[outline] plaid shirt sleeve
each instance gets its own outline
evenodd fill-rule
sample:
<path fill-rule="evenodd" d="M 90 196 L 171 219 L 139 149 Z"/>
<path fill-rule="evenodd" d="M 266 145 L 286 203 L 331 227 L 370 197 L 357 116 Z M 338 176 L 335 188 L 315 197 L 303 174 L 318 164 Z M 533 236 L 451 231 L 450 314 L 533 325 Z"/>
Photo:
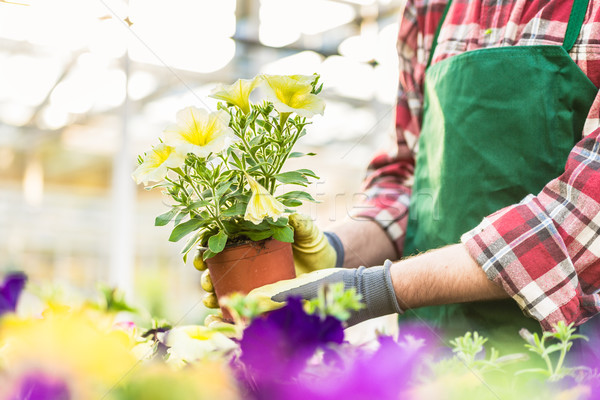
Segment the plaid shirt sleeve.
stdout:
<path fill-rule="evenodd" d="M 553 325 L 559 321 L 572 322 L 579 325 L 600 311 L 600 298 L 597 293 L 600 284 L 600 128 L 578 143 L 570 154 L 564 174 L 550 182 L 537 196 L 529 195 L 518 204 L 503 209 L 485 218 L 480 225 L 463 236 L 462 240 L 490 279 L 500 285 L 520 306 L 525 312 L 539 321 L 545 330 L 551 330 Z"/>

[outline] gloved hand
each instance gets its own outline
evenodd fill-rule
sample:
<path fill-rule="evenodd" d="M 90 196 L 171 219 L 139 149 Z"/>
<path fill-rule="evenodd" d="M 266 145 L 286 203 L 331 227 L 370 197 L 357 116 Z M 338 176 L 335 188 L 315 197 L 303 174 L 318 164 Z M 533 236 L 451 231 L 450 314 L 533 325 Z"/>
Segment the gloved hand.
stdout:
<path fill-rule="evenodd" d="M 348 326 L 354 325 L 365 320 L 394 313 L 404 313 L 398 304 L 391 280 L 390 268 L 392 264 L 388 259 L 383 265 L 369 268 L 361 267 L 356 269 L 336 268 L 323 269 L 305 274 L 293 279 L 281 281 L 252 290 L 248 295 L 259 302 L 261 309 L 272 310 L 282 307 L 289 296 L 297 296 L 307 300 L 317 297 L 319 289 L 322 285 L 344 282 L 344 289 L 354 288 L 362 297 L 361 301 L 365 306 L 362 310 L 353 311 L 347 322 Z"/>
<path fill-rule="evenodd" d="M 298 275 L 309 272 L 326 268 L 341 267 L 343 263 L 343 249 L 340 241 L 334 234 L 322 232 L 313 222 L 308 216 L 296 213 L 289 216 L 289 221 L 294 230 L 294 242 L 292 245 L 295 268 Z M 342 255 L 340 258 L 338 254 Z"/>
<path fill-rule="evenodd" d="M 208 308 L 219 308 L 218 300 L 216 295 L 214 289 L 210 275 L 205 262 L 203 259 L 203 248 L 200 247 L 196 249 L 193 261 L 193 264 L 196 269 L 200 271 L 204 271 L 201 277 L 201 286 L 207 293 L 203 298 L 203 304 Z"/>

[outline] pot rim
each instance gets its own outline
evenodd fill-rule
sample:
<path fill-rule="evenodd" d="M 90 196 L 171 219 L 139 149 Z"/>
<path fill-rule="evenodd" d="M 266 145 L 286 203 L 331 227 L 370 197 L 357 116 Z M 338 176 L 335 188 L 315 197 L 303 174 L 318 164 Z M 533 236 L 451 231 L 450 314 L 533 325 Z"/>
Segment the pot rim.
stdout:
<path fill-rule="evenodd" d="M 230 246 L 226 246 L 224 250 L 213 257 L 206 260 L 207 264 L 220 264 L 233 261 L 231 260 L 243 260 L 256 257 L 262 255 L 269 254 L 291 245 L 291 243 L 286 242 L 282 242 L 272 238 L 268 238 L 260 241 L 251 241 L 251 240 L 244 242 L 236 243 Z M 243 248 L 248 248 L 247 252 L 240 257 L 231 252 L 238 252 L 243 251 Z"/>

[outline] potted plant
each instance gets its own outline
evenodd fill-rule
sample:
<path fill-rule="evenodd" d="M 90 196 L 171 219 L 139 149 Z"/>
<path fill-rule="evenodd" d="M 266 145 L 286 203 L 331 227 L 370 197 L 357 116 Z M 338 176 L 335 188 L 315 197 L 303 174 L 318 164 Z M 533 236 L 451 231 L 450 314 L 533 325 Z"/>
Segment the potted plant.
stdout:
<path fill-rule="evenodd" d="M 240 79 L 232 85 L 218 85 L 210 96 L 220 100 L 215 113 L 194 107 L 188 107 L 178 112 L 176 124 L 167 127 L 158 144 L 138 158 L 139 166 L 132 175 L 137 183 L 144 183 L 146 189 L 161 188 L 170 200 L 170 210 L 156 218 L 155 225 L 164 226 L 173 221 L 174 227 L 168 240 L 175 242 L 189 236 L 182 251 L 185 262 L 189 252 L 198 246 L 204 247 L 203 257 L 209 269 L 217 296 L 223 296 L 233 292 L 245 293 L 258 286 L 295 276 L 290 243 L 293 242 L 293 231 L 287 216 L 304 201 L 315 201 L 306 191 L 297 189 L 308 185 L 312 179 L 318 178 L 313 171 L 306 169 L 283 171 L 287 159 L 308 155 L 291 151 L 297 142 L 305 133 L 309 118 L 324 112 L 324 102 L 318 96 L 322 88 L 318 75 L 259 75 L 252 79 Z M 264 96 L 260 103 L 252 103 L 248 97 L 259 86 Z M 158 182 L 152 186 L 148 186 L 149 182 Z"/>

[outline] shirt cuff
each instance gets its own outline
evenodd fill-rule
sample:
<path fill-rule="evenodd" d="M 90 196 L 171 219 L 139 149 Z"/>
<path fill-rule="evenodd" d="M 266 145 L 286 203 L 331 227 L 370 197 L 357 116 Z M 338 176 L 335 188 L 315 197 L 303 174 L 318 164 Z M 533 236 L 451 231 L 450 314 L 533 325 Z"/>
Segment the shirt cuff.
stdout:
<path fill-rule="evenodd" d="M 360 218 L 369 219 L 379 224 L 387 235 L 394 246 L 399 257 L 403 254 L 405 235 L 408 219 L 408 211 L 410 200 L 410 192 L 400 191 L 396 188 L 378 188 L 370 188 L 366 193 L 368 198 L 359 205 L 355 206 L 350 213 L 352 218 Z"/>
<path fill-rule="evenodd" d="M 345 251 L 341 240 L 338 235 L 333 232 L 325 231 L 323 233 L 327 239 L 329 243 L 335 251 L 336 255 L 336 259 L 335 268 L 342 268 L 344 263 L 345 255 Z"/>

